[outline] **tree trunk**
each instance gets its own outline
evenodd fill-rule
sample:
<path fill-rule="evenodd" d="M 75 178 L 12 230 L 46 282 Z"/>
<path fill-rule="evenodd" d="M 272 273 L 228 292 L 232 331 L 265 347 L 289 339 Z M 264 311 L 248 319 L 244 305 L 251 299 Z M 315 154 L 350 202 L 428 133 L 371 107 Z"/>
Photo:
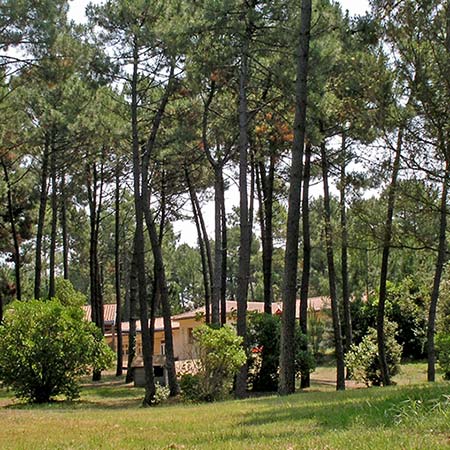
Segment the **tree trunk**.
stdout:
<path fill-rule="evenodd" d="M 261 222 L 263 270 L 264 296 L 264 309 L 265 313 L 271 314 L 272 310 L 271 306 L 273 300 L 272 277 L 273 238 L 273 232 L 272 228 L 273 218 L 273 195 L 275 168 L 275 156 L 271 153 L 270 158 L 268 175 L 266 175 L 266 170 L 263 163 L 259 163 L 259 171 L 263 196 L 262 201 L 260 199 L 260 210 L 263 212 Z"/>
<path fill-rule="evenodd" d="M 38 218 L 36 240 L 35 268 L 34 291 L 34 295 L 35 299 L 39 299 L 41 296 L 41 283 L 42 261 L 42 247 L 43 233 L 45 222 L 45 217 L 48 194 L 48 170 L 49 148 L 49 140 L 46 135 L 42 160 L 41 182 L 40 187 L 40 200 Z"/>
<path fill-rule="evenodd" d="M 122 376 L 123 358 L 122 320 L 122 311 L 121 288 L 120 254 L 120 169 L 119 162 L 116 163 L 115 180 L 115 283 L 116 305 L 116 322 L 117 344 L 117 355 L 116 376 Z"/>
<path fill-rule="evenodd" d="M 89 205 L 90 219 L 90 242 L 89 253 L 90 285 L 91 319 L 104 334 L 104 323 L 103 300 L 100 268 L 98 254 L 99 228 L 102 206 L 103 184 L 103 162 L 101 167 L 100 180 L 96 163 L 95 161 L 90 168 L 87 164 L 87 188 Z M 101 378 L 101 373 L 98 369 L 93 371 L 93 381 L 99 381 Z"/>
<path fill-rule="evenodd" d="M 48 298 L 52 298 L 55 297 L 55 287 L 56 253 L 57 224 L 58 210 L 57 185 L 57 175 L 56 152 L 54 144 L 52 142 L 52 151 L 50 157 L 50 172 L 52 189 L 51 198 L 51 210 L 52 214 L 51 223 L 50 246 L 49 263 L 49 287 Z"/>
<path fill-rule="evenodd" d="M 442 187 L 440 211 L 440 226 L 438 250 L 437 256 L 432 290 L 428 317 L 427 340 L 427 364 L 427 379 L 430 383 L 435 381 L 435 371 L 436 355 L 434 337 L 435 337 L 437 304 L 439 297 L 440 284 L 446 259 L 447 243 L 446 235 L 447 221 L 447 209 L 448 183 L 450 172 L 449 160 L 447 159 Z"/>
<path fill-rule="evenodd" d="M 348 352 L 352 343 L 352 325 L 350 303 L 350 297 L 348 277 L 348 232 L 347 225 L 346 202 L 346 157 L 346 137 L 343 131 L 342 136 L 341 161 L 340 182 L 340 215 L 341 233 L 342 237 L 341 242 L 341 264 L 342 292 L 343 296 L 342 298 L 344 315 L 345 331 L 345 353 Z M 350 375 L 348 372 L 347 377 Z"/>
<path fill-rule="evenodd" d="M 199 216 L 202 212 L 197 209 L 198 200 L 197 199 L 196 193 L 191 182 L 189 172 L 187 168 L 185 168 L 185 176 L 189 191 L 191 202 L 194 220 L 196 227 L 200 252 L 202 267 L 203 282 L 205 297 L 205 321 L 208 325 L 210 322 L 210 312 L 211 290 L 209 282 L 210 280 L 204 238 L 200 222 Z"/>
<path fill-rule="evenodd" d="M 303 170 L 303 149 L 305 140 L 307 95 L 307 81 L 312 4 L 311 0 L 301 0 L 301 18 L 298 54 L 296 89 L 296 100 L 294 130 L 294 136 L 290 174 L 289 203 L 286 238 L 285 265 L 282 297 L 283 301 L 283 307 L 281 335 L 279 393 L 283 395 L 292 394 L 295 390 L 295 318 L 297 287 L 297 276 L 298 254 L 300 209 L 300 193 Z"/>
<path fill-rule="evenodd" d="M 331 302 L 332 317 L 334 333 L 336 361 L 337 367 L 337 379 L 336 386 L 337 390 L 345 390 L 345 376 L 344 353 L 343 349 L 339 308 L 336 286 L 336 273 L 334 264 L 333 245 L 333 240 L 331 224 L 331 213 L 330 198 L 328 180 L 328 164 L 326 152 L 325 143 L 321 142 L 321 149 L 322 171 L 324 190 L 324 194 L 325 234 L 328 269 L 329 286 Z"/>
<path fill-rule="evenodd" d="M 65 175 L 64 170 L 61 174 L 60 187 L 60 194 L 61 198 L 60 205 L 60 216 L 62 237 L 63 255 L 63 275 L 64 279 L 69 280 L 69 244 L 67 226 L 67 215 L 66 200 Z"/>
<path fill-rule="evenodd" d="M 239 213 L 240 221 L 240 231 L 239 262 L 236 299 L 237 301 L 237 334 L 243 338 L 244 349 L 247 349 L 247 307 L 248 287 L 250 271 L 251 231 L 251 224 L 249 218 L 247 179 L 249 138 L 248 133 L 248 126 L 249 116 L 248 112 L 247 91 L 249 76 L 249 47 L 252 30 L 248 24 L 242 45 L 241 61 L 239 79 L 239 173 L 240 209 Z M 247 393 L 247 381 L 248 367 L 246 362 L 237 375 L 236 380 L 235 393 L 238 398 L 244 398 Z M 251 8 L 248 4 L 246 8 Z"/>
<path fill-rule="evenodd" d="M 215 231 L 214 254 L 214 272 L 212 293 L 211 316 L 211 323 L 216 326 L 220 326 L 220 304 L 222 280 L 222 233 L 221 210 L 221 202 L 220 197 L 222 174 L 222 168 L 220 165 L 216 165 L 214 169 L 214 190 L 215 220 Z"/>
<path fill-rule="evenodd" d="M 226 302 L 227 280 L 227 248 L 228 242 L 227 235 L 227 225 L 225 203 L 225 189 L 224 184 L 223 173 L 221 170 L 220 197 L 221 223 L 222 249 L 221 268 L 221 292 L 220 294 L 221 298 L 220 302 L 221 306 L 221 323 L 223 326 L 226 322 Z"/>
<path fill-rule="evenodd" d="M 131 88 L 131 114 L 132 136 L 133 164 L 133 175 L 134 197 L 136 221 L 136 232 L 134 246 L 135 246 L 138 278 L 138 295 L 140 310 L 142 345 L 145 379 L 145 393 L 143 401 L 143 406 L 151 406 L 155 395 L 155 388 L 153 368 L 153 349 L 154 345 L 153 338 L 150 333 L 148 318 L 147 291 L 146 283 L 144 231 L 143 223 L 144 219 L 144 199 L 141 190 L 141 165 L 137 110 L 138 106 L 138 92 L 137 94 L 139 50 L 136 37 L 133 38 L 133 70 Z"/>
<path fill-rule="evenodd" d="M 126 383 L 134 382 L 134 368 L 131 366 L 136 355 L 136 320 L 138 320 L 138 286 L 137 273 L 138 269 L 137 264 L 137 254 L 133 243 L 133 251 L 129 276 L 129 322 L 128 345 L 128 355 L 127 366 Z M 134 239 L 134 243 L 136 239 L 136 235 Z"/>
<path fill-rule="evenodd" d="M 9 177 L 8 168 L 2 157 L 1 162 L 3 169 L 5 182 L 7 187 L 7 193 L 8 215 L 10 223 L 14 251 L 13 249 L 14 271 L 15 275 L 16 295 L 17 300 L 22 300 L 21 287 L 21 273 L 20 264 L 21 266 L 20 249 L 19 236 L 17 231 L 14 214 L 13 202 L 11 185 Z M 3 313 L 1 312 L 0 323 L 1 323 Z M 3 305 L 1 305 L 0 308 L 2 309 Z"/>
<path fill-rule="evenodd" d="M 387 214 L 383 240 L 383 248 L 380 275 L 379 300 L 377 312 L 377 340 L 381 373 L 382 381 L 384 386 L 390 385 L 391 381 L 386 356 L 384 328 L 385 308 L 387 293 L 387 285 L 388 265 L 390 249 L 392 237 L 392 225 L 396 194 L 397 180 L 400 167 L 400 159 L 403 140 L 403 126 L 398 130 L 398 137 L 394 161 L 391 181 L 389 186 L 388 195 Z"/>
<path fill-rule="evenodd" d="M 445 160 L 445 171 L 442 186 L 440 217 L 440 226 L 438 252 L 436 262 L 434 278 L 428 317 L 427 342 L 428 361 L 427 374 L 427 378 L 429 382 L 435 382 L 435 369 L 436 355 L 434 337 L 435 339 L 436 317 L 437 305 L 439 296 L 440 284 L 446 259 L 447 243 L 446 235 L 447 219 L 447 207 L 448 187 L 450 172 L 450 133 L 447 128 L 445 136 L 448 142 L 444 142 L 444 135 L 441 136 L 442 149 Z M 450 69 L 450 1 L 447 1 L 445 9 L 446 19 L 446 28 L 445 45 L 447 57 L 446 69 Z"/>
<path fill-rule="evenodd" d="M 145 147 L 145 152 L 142 159 L 142 187 L 143 211 L 150 239 L 154 260 L 155 274 L 157 278 L 157 287 L 160 295 L 163 314 L 166 358 L 166 365 L 171 396 L 175 396 L 179 394 L 179 388 L 176 376 L 175 362 L 171 321 L 171 310 L 161 245 L 162 233 L 159 238 L 150 207 L 149 178 L 148 174 L 150 157 L 153 152 L 155 145 L 158 131 L 172 90 L 175 67 L 173 63 L 170 70 L 169 79 L 158 109 L 154 118 L 151 131 Z M 161 204 L 162 208 L 165 209 L 165 204 Z M 152 308 L 152 313 L 154 317 L 154 308 Z"/>
<path fill-rule="evenodd" d="M 309 285 L 311 261 L 311 247 L 309 213 L 309 189 L 311 166 L 311 158 L 312 148 L 310 142 L 305 145 L 305 157 L 302 202 L 302 224 L 303 246 L 303 263 L 300 293 L 300 300 L 299 323 L 302 334 L 307 337 L 308 335 L 308 301 Z M 310 387 L 310 373 L 301 373 L 301 388 L 305 388 Z M 308 343 L 306 339 L 304 351 L 308 351 Z"/>

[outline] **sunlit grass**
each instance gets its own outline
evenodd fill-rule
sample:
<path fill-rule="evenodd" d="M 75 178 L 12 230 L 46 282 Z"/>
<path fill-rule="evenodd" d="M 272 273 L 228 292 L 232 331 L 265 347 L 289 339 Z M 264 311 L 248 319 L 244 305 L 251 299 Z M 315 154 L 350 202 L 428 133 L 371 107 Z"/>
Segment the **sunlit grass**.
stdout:
<path fill-rule="evenodd" d="M 450 394 L 450 385 L 442 382 L 431 385 L 424 383 L 424 364 L 405 366 L 396 386 L 387 388 L 350 389 L 345 392 L 335 392 L 329 382 L 334 379 L 334 368 L 320 368 L 313 376 L 313 384 L 309 391 L 286 397 L 268 396 L 239 401 L 232 400 L 213 404 L 191 405 L 174 404 L 152 408 L 140 407 L 143 391 L 109 377 L 97 384 L 86 382 L 79 402 L 58 402 L 43 406 L 33 406 L 17 403 L 11 395 L 0 390 L 0 448 L 5 449 L 166 449 L 170 448 L 229 449 L 391 449 L 429 449 L 450 448 L 450 413 L 444 402 L 435 408 L 436 403 Z M 417 379 L 422 384 L 410 384 Z"/>

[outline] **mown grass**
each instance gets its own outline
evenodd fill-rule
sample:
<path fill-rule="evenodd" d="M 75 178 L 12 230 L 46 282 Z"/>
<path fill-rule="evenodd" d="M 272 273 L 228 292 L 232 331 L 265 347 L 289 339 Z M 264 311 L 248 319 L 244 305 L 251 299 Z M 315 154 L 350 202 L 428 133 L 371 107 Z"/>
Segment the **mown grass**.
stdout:
<path fill-rule="evenodd" d="M 191 405 L 173 404 L 151 408 L 141 408 L 142 391 L 109 378 L 99 384 L 86 384 L 79 402 L 58 402 L 43 406 L 22 404 L 12 400 L 10 395 L 0 390 L 0 443 L 1 449 L 259 449 L 431 449 L 450 448 L 450 408 L 445 400 L 450 393 L 450 384 L 441 382 L 431 385 L 423 383 L 423 365 L 407 365 L 398 381 L 399 385 L 387 388 L 354 389 L 335 393 L 326 376 L 334 375 L 330 368 L 319 369 L 311 390 L 287 397 L 267 396 L 238 401 L 228 401 L 211 404 Z M 411 384 L 413 379 L 419 379 L 422 384 Z"/>

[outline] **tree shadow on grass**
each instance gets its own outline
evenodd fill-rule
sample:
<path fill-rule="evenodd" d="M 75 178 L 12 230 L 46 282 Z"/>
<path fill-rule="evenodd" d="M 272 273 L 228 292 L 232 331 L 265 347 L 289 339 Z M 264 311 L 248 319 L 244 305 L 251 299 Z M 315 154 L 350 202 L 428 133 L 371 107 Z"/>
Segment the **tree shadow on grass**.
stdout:
<path fill-rule="evenodd" d="M 357 423 L 363 423 L 365 427 L 377 427 L 381 426 L 390 427 L 395 424 L 394 416 L 395 410 L 407 399 L 420 399 L 425 400 L 437 398 L 448 392 L 448 387 L 423 385 L 399 389 L 393 388 L 374 388 L 349 392 L 336 392 L 334 396 L 330 398 L 330 393 L 315 394 L 314 401 L 302 402 L 307 399 L 302 395 L 296 396 L 292 398 L 288 397 L 278 398 L 278 406 L 274 407 L 273 400 L 270 401 L 270 408 L 262 407 L 260 411 L 254 411 L 246 416 L 240 425 L 247 426 L 259 426 L 267 424 L 280 425 L 303 421 L 310 421 L 323 430 L 346 429 Z"/>
<path fill-rule="evenodd" d="M 109 383 L 84 384 L 81 389 L 79 399 L 69 400 L 57 397 L 50 402 L 42 404 L 34 404 L 23 400 L 19 400 L 12 397 L 9 399 L 5 398 L 5 402 L 0 403 L 0 409 L 6 409 L 29 410 L 40 409 L 57 410 L 64 409 L 73 410 L 86 408 L 89 409 L 93 408 L 104 409 L 127 409 L 140 406 L 144 395 L 144 390 L 140 388 L 135 388 L 130 384 L 126 384 L 122 382 L 113 383 Z"/>

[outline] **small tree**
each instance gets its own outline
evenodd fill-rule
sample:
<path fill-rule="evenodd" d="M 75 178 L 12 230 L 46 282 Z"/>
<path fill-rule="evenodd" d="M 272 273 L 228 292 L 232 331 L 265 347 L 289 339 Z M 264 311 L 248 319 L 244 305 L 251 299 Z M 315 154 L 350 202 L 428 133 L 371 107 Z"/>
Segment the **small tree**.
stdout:
<path fill-rule="evenodd" d="M 242 346 L 242 338 L 236 335 L 235 330 L 229 326 L 224 326 L 218 329 L 205 325 L 194 329 L 193 334 L 199 360 L 199 365 L 197 374 L 193 376 L 189 374 L 189 383 L 182 382 L 181 386 L 189 384 L 189 388 L 195 390 L 195 396 L 188 392 L 186 396 L 192 399 L 196 397 L 198 400 L 211 401 L 217 400 L 223 397 L 231 391 L 234 377 L 246 360 L 245 352 Z"/>
<path fill-rule="evenodd" d="M 69 399 L 77 398 L 79 394 L 79 377 L 89 372 L 91 368 L 106 369 L 112 362 L 114 355 L 104 341 L 101 333 L 94 324 L 84 321 L 82 309 L 76 306 L 63 306 L 58 299 L 46 301 L 36 300 L 24 302 L 14 301 L 6 312 L 3 324 L 0 328 L 0 381 L 15 392 L 15 396 L 37 403 L 47 402 L 59 394 L 63 394 Z"/>
<path fill-rule="evenodd" d="M 381 370 L 378 351 L 376 330 L 373 328 L 369 328 L 368 332 L 359 345 L 352 345 L 345 359 L 346 364 L 352 375 L 355 380 L 362 381 L 367 385 L 381 386 L 382 381 Z M 401 345 L 396 341 L 395 336 L 397 328 L 396 324 L 391 322 L 385 321 L 385 346 L 386 358 L 390 376 L 393 376 L 400 372 L 400 363 L 402 351 Z"/>

